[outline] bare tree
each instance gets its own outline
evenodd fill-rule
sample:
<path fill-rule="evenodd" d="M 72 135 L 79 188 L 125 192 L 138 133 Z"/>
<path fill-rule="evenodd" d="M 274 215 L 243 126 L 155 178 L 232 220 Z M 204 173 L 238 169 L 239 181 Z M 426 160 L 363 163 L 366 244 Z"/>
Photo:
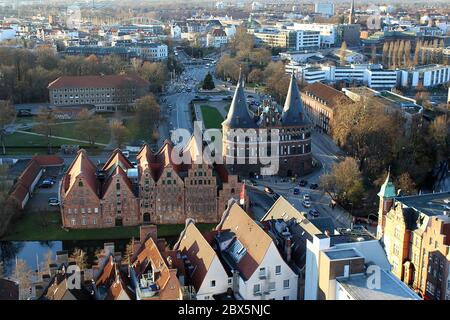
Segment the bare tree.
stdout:
<path fill-rule="evenodd" d="M 76 127 L 79 132 L 80 132 L 80 136 L 88 140 L 90 145 L 95 145 L 99 137 L 106 132 L 109 128 L 107 120 L 100 115 L 96 115 L 92 116 L 89 114 L 84 113 L 80 113 L 79 118 L 83 120 L 78 123 Z"/>
<path fill-rule="evenodd" d="M 54 113 L 53 115 L 53 110 L 49 108 L 41 108 L 37 117 L 37 124 L 34 128 L 36 132 L 41 134 L 45 137 L 47 144 L 47 151 L 50 155 L 52 153 L 52 149 L 51 140 L 53 126 L 55 122 Z"/>
<path fill-rule="evenodd" d="M 408 172 L 403 172 L 397 180 L 395 184 L 396 184 L 397 190 L 401 190 L 401 194 L 404 195 L 413 195 L 417 193 L 417 187 L 415 183 Z"/>
<path fill-rule="evenodd" d="M 333 165 L 331 172 L 322 176 L 320 180 L 321 187 L 330 195 L 330 197 L 334 200 L 340 203 L 352 202 L 354 204 L 360 202 L 363 196 L 364 190 L 362 176 L 358 164 L 354 158 L 348 157 L 338 164 Z"/>
<path fill-rule="evenodd" d="M 76 247 L 70 257 L 71 260 L 75 262 L 78 267 L 82 270 L 86 269 L 87 265 L 87 256 L 85 252 L 81 249 Z"/>
<path fill-rule="evenodd" d="M 413 61 L 413 65 L 415 66 L 419 65 L 421 50 L 421 45 L 422 45 L 421 41 L 417 41 L 416 43 L 414 57 Z"/>
<path fill-rule="evenodd" d="M 346 63 L 347 45 L 345 41 L 343 41 L 341 47 L 339 51 L 340 64 L 343 65 L 347 64 Z"/>
<path fill-rule="evenodd" d="M 388 66 L 388 62 L 389 48 L 389 44 L 388 42 L 384 42 L 383 46 L 382 55 L 382 62 L 384 66 Z"/>
<path fill-rule="evenodd" d="M 111 132 L 115 142 L 118 148 L 121 148 L 126 141 L 129 135 L 129 132 L 127 128 L 123 125 L 122 121 L 118 120 L 113 120 L 110 124 Z"/>
<path fill-rule="evenodd" d="M 19 300 L 25 300 L 29 298 L 30 296 L 30 292 L 32 277 L 31 279 L 32 273 L 32 271 L 25 261 L 19 258 L 16 262 L 15 269 L 14 267 L 13 277 L 17 282 L 19 286 Z"/>
<path fill-rule="evenodd" d="M 411 42 L 406 40 L 404 48 L 405 54 L 405 63 L 406 67 L 411 67 Z"/>

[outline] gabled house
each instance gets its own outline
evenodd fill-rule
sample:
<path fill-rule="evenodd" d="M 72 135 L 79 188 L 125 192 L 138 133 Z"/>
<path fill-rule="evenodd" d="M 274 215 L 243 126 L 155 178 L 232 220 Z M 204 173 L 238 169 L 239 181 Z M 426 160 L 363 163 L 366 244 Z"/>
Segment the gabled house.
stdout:
<path fill-rule="evenodd" d="M 222 294 L 232 287 L 232 275 L 226 271 L 218 255 L 214 250 L 210 243 L 198 229 L 192 220 L 187 220 L 185 228 L 181 234 L 177 243 L 175 244 L 174 249 L 179 251 L 183 260 L 187 270 L 186 281 L 195 287 L 197 300 L 213 300 L 214 296 Z"/>
<path fill-rule="evenodd" d="M 140 223 L 139 208 L 139 200 L 137 196 L 132 183 L 127 175 L 128 170 L 134 168 L 128 159 L 124 156 L 120 150 L 116 149 L 102 168 L 99 168 L 88 158 L 85 150 L 80 150 L 67 172 L 62 181 L 60 189 L 61 207 L 63 226 L 69 228 L 97 228 L 127 225 L 136 225 Z"/>
<path fill-rule="evenodd" d="M 181 264 L 177 260 L 181 260 L 181 256 L 167 252 L 161 252 L 153 238 L 149 236 L 148 240 L 140 239 L 144 242 L 134 256 L 131 264 L 129 270 L 130 277 L 132 285 L 136 293 L 136 300 L 183 300 L 183 287 L 178 277 L 179 272 L 176 266 Z M 180 274 L 180 279 L 184 281 L 184 276 Z M 182 273 L 183 268 L 180 268 L 180 273 Z"/>
<path fill-rule="evenodd" d="M 274 239 L 234 201 L 230 201 L 228 209 L 224 213 L 221 221 L 216 229 L 215 241 L 217 245 L 217 249 L 228 272 L 233 274 L 233 286 L 235 295 L 238 299 L 251 300 L 293 300 L 297 299 L 298 287 L 298 277 L 285 261 L 277 248 Z"/>
<path fill-rule="evenodd" d="M 95 296 L 97 300 L 130 300 L 134 299 L 134 294 L 126 282 L 127 277 L 121 272 L 120 267 L 120 263 L 116 262 L 114 256 L 110 255 L 107 259 L 104 265 L 95 282 L 94 288 Z"/>

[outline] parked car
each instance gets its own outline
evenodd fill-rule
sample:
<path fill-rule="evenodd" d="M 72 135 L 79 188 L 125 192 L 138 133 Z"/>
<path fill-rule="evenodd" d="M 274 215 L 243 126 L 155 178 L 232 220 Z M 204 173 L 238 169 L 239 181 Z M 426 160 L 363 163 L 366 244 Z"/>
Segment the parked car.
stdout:
<path fill-rule="evenodd" d="M 274 192 L 270 187 L 266 186 L 264 189 L 265 192 L 269 194 L 274 194 Z"/>
<path fill-rule="evenodd" d="M 277 200 L 280 196 L 280 195 L 276 193 L 272 196 L 273 200 Z"/>
<path fill-rule="evenodd" d="M 313 189 L 317 189 L 318 188 L 318 184 L 314 183 L 310 185 L 310 188 Z"/>
<path fill-rule="evenodd" d="M 51 182 L 47 181 L 43 181 L 39 186 L 39 188 L 50 188 L 54 185 Z"/>
<path fill-rule="evenodd" d="M 311 216 L 317 218 L 315 217 L 319 217 L 320 214 L 318 210 L 317 209 L 313 209 L 309 211 L 309 213 Z"/>
<path fill-rule="evenodd" d="M 300 193 L 300 188 L 296 187 L 295 187 L 293 192 L 295 196 L 296 195 L 299 195 Z"/>
<path fill-rule="evenodd" d="M 303 197 L 304 200 L 310 201 L 311 199 L 310 195 L 309 194 L 305 194 Z"/>
<path fill-rule="evenodd" d="M 19 117 L 23 117 L 32 116 L 31 110 L 29 109 L 22 109 L 18 110 L 17 116 Z"/>
<path fill-rule="evenodd" d="M 308 183 L 307 180 L 300 180 L 299 182 L 299 186 L 305 187 L 307 184 Z"/>
<path fill-rule="evenodd" d="M 302 204 L 305 208 L 310 208 L 311 206 L 311 204 L 309 200 L 304 200 L 303 199 Z"/>
<path fill-rule="evenodd" d="M 59 206 L 60 204 L 59 200 L 56 198 L 49 198 L 48 201 L 49 206 Z"/>

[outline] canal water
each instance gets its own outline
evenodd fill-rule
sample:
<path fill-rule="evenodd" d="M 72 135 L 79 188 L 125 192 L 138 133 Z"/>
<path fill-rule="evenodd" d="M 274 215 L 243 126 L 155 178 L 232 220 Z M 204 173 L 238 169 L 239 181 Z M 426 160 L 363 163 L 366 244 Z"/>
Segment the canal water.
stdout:
<path fill-rule="evenodd" d="M 68 251 L 69 257 L 77 247 L 81 249 L 87 254 L 87 261 L 88 265 L 92 265 L 96 261 L 95 253 L 99 250 L 103 249 L 105 243 L 115 243 L 115 252 L 125 253 L 126 247 L 130 240 L 104 240 L 100 241 L 96 240 L 86 240 L 84 241 L 0 241 L 0 260 L 3 264 L 4 274 L 5 278 L 11 276 L 14 270 L 16 259 L 23 259 L 31 270 L 38 270 L 38 267 L 42 269 L 42 264 L 45 260 L 46 254 L 50 251 L 54 260 L 58 251 L 64 250 Z M 178 237 L 165 237 L 166 242 L 171 246 L 175 243 Z"/>

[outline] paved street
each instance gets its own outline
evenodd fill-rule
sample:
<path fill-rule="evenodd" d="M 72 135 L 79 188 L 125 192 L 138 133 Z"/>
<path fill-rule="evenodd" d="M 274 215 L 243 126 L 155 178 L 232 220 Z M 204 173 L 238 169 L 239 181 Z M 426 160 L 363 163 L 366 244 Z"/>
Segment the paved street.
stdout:
<path fill-rule="evenodd" d="M 322 174 L 331 170 L 332 165 L 338 161 L 342 153 L 329 136 L 318 132 L 312 131 L 312 151 L 315 159 L 322 165 L 310 174 L 304 177 L 308 182 L 307 187 L 302 187 L 299 195 L 294 195 L 293 191 L 297 184 L 293 182 L 282 182 L 281 178 L 269 177 L 257 181 L 258 186 L 248 186 L 248 191 L 253 203 L 252 210 L 256 219 L 260 219 L 275 201 L 272 196 L 264 192 L 264 186 L 269 186 L 277 193 L 284 197 L 300 211 L 307 212 L 311 209 L 317 209 L 320 213 L 320 217 L 331 217 L 335 223 L 336 227 L 349 227 L 351 222 L 348 214 L 338 207 L 333 210 L 329 207 L 330 197 L 319 189 L 313 190 L 308 187 L 312 183 L 318 183 Z M 213 71 L 214 66 L 209 67 L 204 63 L 197 65 L 185 64 L 185 72 L 168 85 L 167 94 L 161 97 L 162 103 L 162 112 L 166 119 L 159 127 L 160 133 L 159 145 L 170 136 L 170 131 L 180 127 L 193 132 L 193 126 L 189 106 L 190 101 L 202 93 L 197 93 L 197 88 L 207 73 Z M 91 155 L 91 159 L 97 163 L 105 162 L 109 155 L 109 150 L 96 155 Z M 311 208 L 305 208 L 302 204 L 304 194 L 309 194 L 311 198 Z M 66 167 L 72 162 L 74 155 L 63 155 Z M 248 89 L 245 94 L 251 95 L 256 101 L 260 101 L 260 97 Z M 217 86 L 231 85 L 217 79 L 213 79 Z M 179 52 L 179 59 L 186 63 L 188 58 L 183 53 Z M 229 94 L 233 94 L 235 86 L 231 86 Z M 15 158 L 31 158 L 28 156 Z M 218 95 L 222 97 L 224 93 Z"/>
<path fill-rule="evenodd" d="M 253 204 L 252 209 L 255 219 L 260 219 L 274 202 L 273 196 L 269 195 L 264 192 L 264 186 L 269 186 L 277 193 L 284 197 L 300 211 L 307 212 L 311 209 L 316 209 L 320 212 L 320 217 L 332 217 L 336 227 L 350 227 L 351 221 L 349 214 L 340 208 L 331 209 L 329 205 L 331 200 L 329 196 L 320 189 L 313 190 L 308 187 L 312 183 L 318 183 L 322 174 L 331 170 L 333 164 L 335 164 L 343 154 L 340 149 L 336 146 L 330 137 L 320 132 L 312 131 L 312 151 L 315 159 L 322 165 L 310 174 L 304 177 L 308 182 L 308 186 L 302 187 L 299 195 L 294 195 L 293 191 L 297 184 L 293 182 L 281 182 L 281 178 L 270 177 L 263 180 L 258 180 L 258 186 L 248 186 L 248 191 Z M 167 101 L 163 105 L 163 112 L 168 115 L 168 130 L 179 128 L 183 128 L 192 132 L 192 124 L 189 106 L 189 102 L 197 95 L 202 95 L 199 93 L 195 93 L 197 87 L 209 70 L 213 74 L 213 70 L 207 68 L 206 64 L 194 65 L 188 63 L 189 58 L 184 52 L 178 51 L 178 59 L 184 63 L 186 69 L 183 75 L 181 75 L 177 81 L 173 81 L 169 87 L 169 94 L 164 97 Z M 214 77 L 214 81 L 217 87 L 221 87 L 225 89 L 230 88 L 229 93 L 233 95 L 235 87 Z M 305 208 L 302 204 L 303 196 L 308 193 L 311 198 L 311 208 Z M 260 97 L 252 90 L 246 90 L 246 94 L 252 96 L 256 101 L 260 101 Z"/>

